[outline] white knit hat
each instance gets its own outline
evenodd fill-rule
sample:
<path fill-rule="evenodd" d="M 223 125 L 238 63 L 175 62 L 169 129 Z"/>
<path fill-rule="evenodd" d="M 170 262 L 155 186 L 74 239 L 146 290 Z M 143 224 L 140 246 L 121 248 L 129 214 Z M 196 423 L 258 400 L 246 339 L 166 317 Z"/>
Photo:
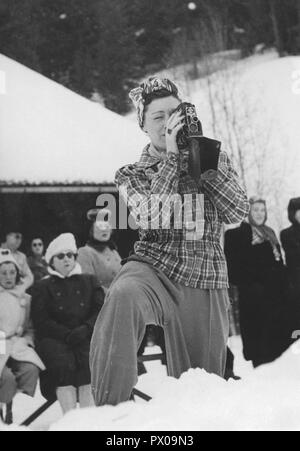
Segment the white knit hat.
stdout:
<path fill-rule="evenodd" d="M 0 249 L 0 265 L 6 263 L 11 263 L 15 264 L 15 265 L 20 272 L 20 268 L 17 262 L 12 254 L 10 250 L 4 249 Z"/>
<path fill-rule="evenodd" d="M 48 264 L 50 263 L 53 257 L 64 251 L 70 251 L 74 253 L 75 255 L 78 252 L 75 238 L 73 234 L 69 233 L 64 233 L 66 234 L 62 234 L 50 243 L 46 252 L 46 256 L 45 257 Z"/>

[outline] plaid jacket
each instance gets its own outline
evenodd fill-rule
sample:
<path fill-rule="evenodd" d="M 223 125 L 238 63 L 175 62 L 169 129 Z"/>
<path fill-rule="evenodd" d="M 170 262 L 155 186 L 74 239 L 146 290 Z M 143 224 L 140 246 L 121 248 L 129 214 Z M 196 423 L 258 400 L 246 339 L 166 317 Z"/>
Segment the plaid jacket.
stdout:
<path fill-rule="evenodd" d="M 163 160 L 150 154 L 148 145 L 144 150 L 139 162 L 122 168 L 117 172 L 115 182 L 128 205 L 132 215 L 139 225 L 140 229 L 140 239 L 135 245 L 135 254 L 146 259 L 165 273 L 170 279 L 189 287 L 205 289 L 219 289 L 228 288 L 228 275 L 227 266 L 221 242 L 222 225 L 241 222 L 248 215 L 249 205 L 246 194 L 240 185 L 236 174 L 226 153 L 221 150 L 218 170 L 213 177 L 204 177 L 200 187 L 196 183 L 188 174 L 188 154 L 184 153 L 179 156 L 172 155 Z M 179 216 L 175 205 L 181 205 L 172 201 L 174 194 L 177 199 L 187 197 L 183 204 L 186 211 L 192 211 L 192 217 L 181 212 Z M 155 223 L 155 227 L 149 224 L 149 218 Z M 182 226 L 177 226 L 180 221 Z"/>

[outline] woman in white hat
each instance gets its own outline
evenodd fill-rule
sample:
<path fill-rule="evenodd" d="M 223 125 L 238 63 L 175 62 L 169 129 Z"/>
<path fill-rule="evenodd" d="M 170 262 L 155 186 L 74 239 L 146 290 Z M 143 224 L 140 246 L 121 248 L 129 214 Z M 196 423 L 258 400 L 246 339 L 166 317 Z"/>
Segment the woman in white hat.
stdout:
<path fill-rule="evenodd" d="M 30 310 L 31 298 L 28 294 L 18 295 L 16 289 L 20 282 L 20 269 L 16 261 L 10 251 L 2 249 L 0 251 L 0 403 L 9 405 L 18 391 L 33 397 L 35 392 L 39 376 L 39 370 L 44 370 L 45 368 L 42 362 L 34 350 L 34 345 L 32 329 L 30 326 Z"/>
<path fill-rule="evenodd" d="M 37 338 L 37 349 L 47 368 L 45 373 L 41 375 L 41 386 L 42 392 L 47 399 L 52 399 L 56 396 L 60 403 L 64 413 L 76 408 L 78 398 L 81 407 L 88 407 L 93 405 L 90 383 L 89 355 L 90 341 L 96 319 L 104 301 L 104 291 L 93 275 L 82 274 L 82 270 L 77 261 L 77 248 L 74 236 L 69 233 L 61 235 L 50 244 L 46 253 L 46 260 L 49 266 L 49 278 L 44 279 L 37 283 L 33 290 L 33 303 L 32 316 Z"/>

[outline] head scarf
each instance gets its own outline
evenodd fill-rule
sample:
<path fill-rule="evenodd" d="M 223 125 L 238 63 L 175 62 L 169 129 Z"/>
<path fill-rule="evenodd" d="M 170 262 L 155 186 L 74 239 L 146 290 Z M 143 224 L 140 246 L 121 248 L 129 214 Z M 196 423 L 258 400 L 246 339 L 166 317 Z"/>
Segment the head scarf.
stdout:
<path fill-rule="evenodd" d="M 280 245 L 275 233 L 270 227 L 266 226 L 267 216 L 267 205 L 265 200 L 261 198 L 257 197 L 252 197 L 249 202 L 250 202 L 249 222 L 252 228 L 253 236 L 252 245 L 260 244 L 264 242 L 268 242 L 271 244 L 274 256 L 277 262 L 282 258 L 279 249 Z M 266 211 L 265 220 L 262 225 L 257 225 L 253 218 L 251 208 L 255 203 L 260 203 L 264 205 Z"/>
<path fill-rule="evenodd" d="M 111 221 L 112 214 L 110 210 L 106 209 L 95 208 L 88 211 L 87 216 L 88 220 L 93 223 L 90 229 L 89 234 L 89 238 L 87 244 L 92 247 L 99 252 L 104 252 L 108 248 L 112 250 L 117 250 L 117 247 L 112 238 L 112 237 L 106 242 L 102 242 L 95 239 L 94 234 L 94 223 L 100 230 L 109 230 L 113 232 Z"/>
<path fill-rule="evenodd" d="M 133 103 L 137 111 L 138 119 L 140 127 L 143 128 L 144 122 L 144 117 L 145 103 L 147 96 L 155 92 L 164 90 L 169 91 L 170 95 L 174 95 L 175 97 L 180 98 L 179 88 L 170 80 L 166 78 L 161 79 L 157 77 L 151 77 L 144 82 L 138 87 L 133 89 L 129 94 L 129 96 Z"/>

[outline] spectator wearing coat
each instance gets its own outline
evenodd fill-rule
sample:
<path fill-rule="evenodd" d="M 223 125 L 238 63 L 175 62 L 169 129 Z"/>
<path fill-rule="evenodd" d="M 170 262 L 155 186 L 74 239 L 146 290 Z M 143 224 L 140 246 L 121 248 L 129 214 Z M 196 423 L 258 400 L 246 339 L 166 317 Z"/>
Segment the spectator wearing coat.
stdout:
<path fill-rule="evenodd" d="M 112 239 L 111 212 L 106 209 L 92 209 L 87 213 L 88 218 L 92 223 L 87 244 L 78 250 L 78 261 L 82 268 L 83 273 L 91 274 L 95 276 L 99 282 L 104 288 L 107 291 L 116 275 L 118 274 L 121 269 L 121 258 Z"/>
<path fill-rule="evenodd" d="M 2 244 L 1 248 L 10 250 L 12 254 L 20 269 L 20 274 L 24 283 L 16 288 L 21 292 L 23 289 L 23 292 L 29 289 L 32 285 L 34 281 L 33 275 L 28 265 L 26 256 L 22 252 L 18 251 L 22 244 L 23 237 L 21 233 L 17 232 L 8 232 L 6 235 L 6 241 Z"/>
<path fill-rule="evenodd" d="M 31 242 L 30 250 L 31 254 L 28 258 L 27 261 L 31 271 L 34 277 L 34 281 L 35 283 L 42 279 L 48 275 L 48 266 L 46 260 L 44 256 L 44 244 L 42 238 L 34 238 Z"/>
<path fill-rule="evenodd" d="M 287 283 L 286 270 L 284 266 L 279 242 L 274 231 L 266 225 L 267 219 L 267 209 L 265 200 L 258 198 L 251 198 L 250 206 L 249 222 L 243 222 L 240 227 L 226 232 L 225 239 L 225 252 L 227 259 L 230 283 L 238 287 L 239 297 L 240 323 L 245 359 L 253 362 L 255 367 L 272 361 L 281 355 L 288 345 L 288 338 L 286 316 L 287 304 Z"/>
<path fill-rule="evenodd" d="M 289 277 L 291 301 L 292 305 L 290 319 L 291 334 L 292 332 L 300 330 L 300 197 L 291 199 L 288 208 L 289 219 L 292 225 L 281 232 L 281 240 L 285 253 Z"/>
<path fill-rule="evenodd" d="M 90 341 L 96 319 L 104 301 L 104 293 L 98 281 L 91 275 L 83 274 L 80 266 L 76 260 L 78 252 L 74 236 L 68 233 L 59 236 L 49 246 L 46 253 L 46 260 L 49 265 L 49 278 L 39 281 L 33 289 L 33 303 L 32 316 L 37 338 L 37 349 L 46 366 L 46 371 L 41 377 L 41 386 L 44 396 L 48 399 L 57 397 L 64 413 L 76 408 L 78 397 L 81 407 L 88 407 L 93 405 L 90 383 L 89 355 Z"/>
<path fill-rule="evenodd" d="M 10 404 L 18 391 L 33 397 L 35 392 L 39 376 L 39 370 L 44 370 L 45 368 L 41 360 L 34 349 L 34 340 L 33 333 L 30 322 L 30 309 L 31 299 L 29 295 L 25 294 L 19 295 L 15 289 L 20 281 L 20 268 L 9 250 L 0 249 L 0 254 L 0 403 L 6 404 Z"/>

